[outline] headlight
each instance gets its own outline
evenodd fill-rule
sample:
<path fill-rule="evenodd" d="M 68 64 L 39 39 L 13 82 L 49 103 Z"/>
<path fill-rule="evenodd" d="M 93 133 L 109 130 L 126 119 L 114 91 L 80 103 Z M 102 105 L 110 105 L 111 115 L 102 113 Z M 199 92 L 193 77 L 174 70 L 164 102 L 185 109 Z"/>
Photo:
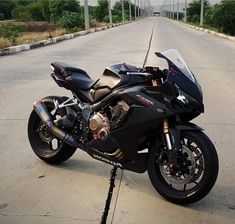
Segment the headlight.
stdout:
<path fill-rule="evenodd" d="M 182 90 L 176 85 L 175 85 L 177 89 L 178 92 L 177 101 L 178 99 L 181 103 L 189 105 L 190 104 L 198 104 L 198 101 L 192 97 L 188 94 L 186 93 Z"/>
<path fill-rule="evenodd" d="M 55 69 L 52 65 L 50 66 L 52 71 L 53 71 L 54 73 Z"/>
<path fill-rule="evenodd" d="M 178 100 L 185 104 L 188 104 L 189 102 L 189 101 L 186 95 L 188 95 L 186 93 L 179 89 L 178 90 L 178 94 L 179 94 L 177 98 Z"/>

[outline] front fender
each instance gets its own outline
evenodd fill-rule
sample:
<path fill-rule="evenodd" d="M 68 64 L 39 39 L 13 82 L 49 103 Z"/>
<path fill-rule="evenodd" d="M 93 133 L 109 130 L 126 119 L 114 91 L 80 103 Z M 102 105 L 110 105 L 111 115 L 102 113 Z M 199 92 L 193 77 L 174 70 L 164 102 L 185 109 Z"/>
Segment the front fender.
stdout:
<path fill-rule="evenodd" d="M 181 149 L 181 133 L 184 131 L 202 131 L 203 129 L 199 126 L 195 124 L 189 122 L 186 122 L 182 123 L 177 125 L 176 124 L 174 128 L 170 128 L 169 131 L 171 138 L 172 141 L 171 141 L 173 149 L 178 150 L 176 149 Z"/>
<path fill-rule="evenodd" d="M 193 131 L 199 131 L 204 130 L 203 128 L 193 123 L 189 122 L 186 122 L 178 125 L 176 125 L 176 129 L 180 131 L 184 131 L 188 130 Z"/>

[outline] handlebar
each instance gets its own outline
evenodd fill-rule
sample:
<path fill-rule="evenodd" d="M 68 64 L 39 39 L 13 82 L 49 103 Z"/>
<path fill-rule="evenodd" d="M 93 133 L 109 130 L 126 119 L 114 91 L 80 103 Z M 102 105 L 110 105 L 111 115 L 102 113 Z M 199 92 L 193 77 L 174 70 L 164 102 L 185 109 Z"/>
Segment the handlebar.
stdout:
<path fill-rule="evenodd" d="M 158 67 L 147 66 L 142 69 L 142 72 L 146 72 L 151 74 L 152 76 L 153 84 L 153 86 L 156 81 L 156 84 L 154 85 L 158 85 L 163 83 L 166 79 L 168 72 L 168 70 L 166 69 L 162 70 Z"/>

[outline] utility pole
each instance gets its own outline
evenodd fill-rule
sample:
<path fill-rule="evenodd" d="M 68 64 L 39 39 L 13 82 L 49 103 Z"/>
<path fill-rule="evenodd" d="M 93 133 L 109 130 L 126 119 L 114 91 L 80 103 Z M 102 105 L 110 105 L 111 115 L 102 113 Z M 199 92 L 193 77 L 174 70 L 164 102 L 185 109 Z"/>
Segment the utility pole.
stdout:
<path fill-rule="evenodd" d="M 167 15 L 168 19 L 170 15 L 169 12 L 169 7 L 168 0 L 166 0 L 166 5 Z"/>
<path fill-rule="evenodd" d="M 123 23 L 125 19 L 124 10 L 124 0 L 122 0 L 122 19 Z"/>
<path fill-rule="evenodd" d="M 143 0 L 141 0 L 141 4 L 142 8 L 141 6 L 142 12 L 141 14 L 143 18 L 145 17 L 144 4 Z"/>
<path fill-rule="evenodd" d="M 203 21 L 204 7 L 204 0 L 201 0 L 201 6 L 200 19 L 200 26 L 203 26 Z"/>
<path fill-rule="evenodd" d="M 172 1 L 174 0 L 170 0 L 170 8 L 169 6 L 170 10 L 170 19 L 172 19 Z"/>
<path fill-rule="evenodd" d="M 109 16 L 109 20 L 111 26 L 112 24 L 112 17 L 111 4 L 111 0 L 108 0 L 108 6 Z"/>
<path fill-rule="evenodd" d="M 185 0 L 185 22 L 187 22 L 187 0 Z"/>
<path fill-rule="evenodd" d="M 84 9 L 85 23 L 85 28 L 86 30 L 89 29 L 89 15 L 88 4 L 88 0 L 84 0 Z"/>
<path fill-rule="evenodd" d="M 138 20 L 140 15 L 139 8 L 139 1 L 141 0 L 137 0 L 138 2 Z"/>
<path fill-rule="evenodd" d="M 149 0 L 148 1 L 148 18 L 150 15 L 150 4 Z"/>
<path fill-rule="evenodd" d="M 166 17 L 165 16 L 165 0 L 163 2 L 162 8 L 163 12 L 162 10 L 162 16 Z"/>
<path fill-rule="evenodd" d="M 132 19 L 131 5 L 131 0 L 129 0 L 129 21 L 133 20 Z"/>
<path fill-rule="evenodd" d="M 135 1 L 135 21 L 136 19 L 136 14 L 137 16 L 136 7 L 136 0 Z"/>
<path fill-rule="evenodd" d="M 172 19 L 174 20 L 175 9 L 174 8 L 174 0 L 172 0 L 172 3 L 173 15 Z"/>
<path fill-rule="evenodd" d="M 177 22 L 179 19 L 179 0 L 177 0 Z"/>

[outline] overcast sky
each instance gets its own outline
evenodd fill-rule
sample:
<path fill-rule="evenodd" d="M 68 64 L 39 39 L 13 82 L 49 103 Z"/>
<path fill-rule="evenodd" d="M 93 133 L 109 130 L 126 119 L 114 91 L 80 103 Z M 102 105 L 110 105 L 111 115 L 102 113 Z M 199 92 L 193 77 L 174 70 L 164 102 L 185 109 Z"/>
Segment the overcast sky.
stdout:
<path fill-rule="evenodd" d="M 154 10 L 156 10 L 161 6 L 163 5 L 163 2 L 167 2 L 167 4 L 171 4 L 172 1 L 174 1 L 175 4 L 177 4 L 177 0 L 153 0 L 149 0 L 150 2 L 150 4 L 155 8 L 156 6 L 156 9 Z M 88 0 L 90 6 L 91 5 L 95 5 L 97 4 L 97 0 Z M 210 3 L 213 4 L 220 2 L 222 1 L 220 0 L 209 0 Z M 145 4 L 147 7 L 148 1 L 148 0 L 143 0 L 139 0 L 142 4 Z M 179 0 L 179 3 L 183 5 L 185 1 L 186 0 Z M 135 3 L 135 1 L 137 5 L 138 0 L 134 0 L 131 0 L 132 3 Z M 111 0 L 113 6 L 113 4 L 118 0 Z M 80 3 L 83 5 L 84 0 L 80 0 Z M 194 0 L 187 0 L 188 3 L 192 2 Z"/>
<path fill-rule="evenodd" d="M 169 5 L 172 5 L 172 2 L 174 1 L 175 7 L 176 9 L 177 0 L 154 0 L 150 0 L 150 1 L 152 5 L 155 9 L 156 10 L 158 10 L 160 6 L 162 6 L 164 2 Z M 221 0 L 210 0 L 209 1 L 211 4 L 215 4 L 221 2 Z M 182 7 L 179 8 L 184 8 L 185 0 L 179 0 L 179 3 Z M 188 4 L 194 1 L 192 0 L 187 0 L 187 2 Z M 146 2 L 149 0 L 142 0 Z M 132 0 L 133 3 L 136 0 Z"/>
<path fill-rule="evenodd" d="M 158 5 L 158 6 L 163 4 L 164 1 L 168 1 L 169 2 L 174 1 L 172 0 L 150 0 L 151 3 L 154 7 L 154 5 Z M 210 3 L 213 4 L 220 2 L 222 0 L 209 0 Z M 180 3 L 184 3 L 186 1 L 184 0 L 179 0 Z M 188 3 L 192 2 L 194 0 L 188 0 Z M 174 0 L 175 3 L 178 1 L 176 0 Z M 131 1 L 134 2 L 134 0 Z M 145 0 L 146 2 L 148 1 L 146 0 Z"/>

